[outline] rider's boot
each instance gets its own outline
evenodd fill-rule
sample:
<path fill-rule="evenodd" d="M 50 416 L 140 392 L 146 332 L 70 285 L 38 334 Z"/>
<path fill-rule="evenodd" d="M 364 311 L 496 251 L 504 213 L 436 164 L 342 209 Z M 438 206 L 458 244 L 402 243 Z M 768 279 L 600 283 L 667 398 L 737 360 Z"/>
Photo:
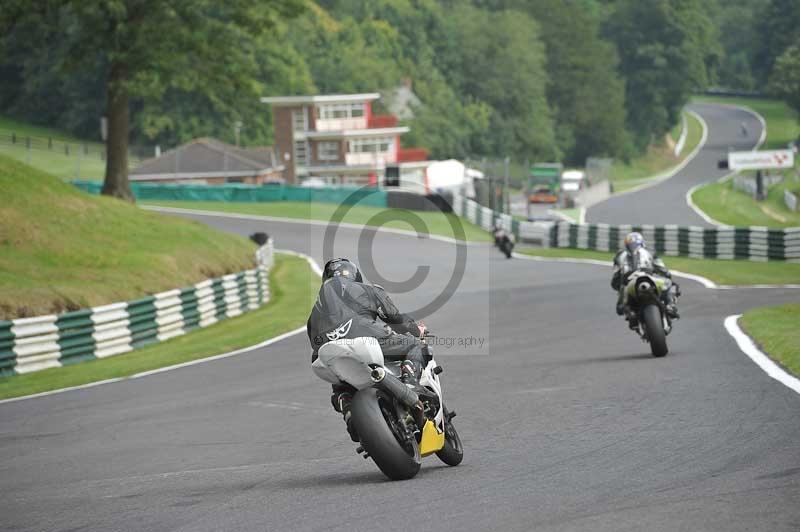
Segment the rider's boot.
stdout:
<path fill-rule="evenodd" d="M 665 297 L 665 309 L 668 317 L 673 320 L 676 320 L 680 318 L 677 308 L 677 298 L 680 294 L 680 289 L 675 284 L 667 293 Z"/>
<path fill-rule="evenodd" d="M 618 298 L 616 304 L 616 312 L 618 316 L 622 316 L 624 313 L 623 292 L 619 290 Z"/>
<path fill-rule="evenodd" d="M 333 408 L 338 412 L 341 413 L 346 424 L 347 429 L 352 441 L 357 442 L 360 440 L 359 439 L 352 421 L 351 408 L 352 400 L 353 396 L 350 387 L 347 387 L 334 385 L 331 400 Z"/>
<path fill-rule="evenodd" d="M 401 365 L 401 375 L 400 380 L 410 388 L 418 392 L 418 393 L 428 391 L 419 384 L 419 378 L 421 375 L 421 369 L 417 369 L 413 361 L 409 360 L 404 360 Z M 421 429 L 423 427 L 425 419 L 424 414 L 424 407 L 419 401 L 414 409 L 411 410 L 418 427 Z"/>
<path fill-rule="evenodd" d="M 677 307 L 674 303 L 669 303 L 665 305 L 665 307 L 667 315 L 670 319 L 675 320 L 680 319 L 680 316 L 678 312 Z"/>

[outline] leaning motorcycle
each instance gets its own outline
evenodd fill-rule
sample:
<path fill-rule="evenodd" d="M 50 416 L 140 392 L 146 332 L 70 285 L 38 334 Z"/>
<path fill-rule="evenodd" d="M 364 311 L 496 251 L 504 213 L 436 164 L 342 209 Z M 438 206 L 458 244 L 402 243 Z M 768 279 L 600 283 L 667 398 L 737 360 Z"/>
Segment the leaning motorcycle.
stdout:
<path fill-rule="evenodd" d="M 504 254 L 509 260 L 512 256 L 514 246 L 514 242 L 510 235 L 503 230 L 499 230 L 494 233 L 495 244 Z"/>
<path fill-rule="evenodd" d="M 456 466 L 463 460 L 463 446 L 452 421 L 456 414 L 445 407 L 439 377 L 443 370 L 435 361 L 426 339 L 422 338 L 427 363 L 419 380 L 419 386 L 412 389 L 400 380 L 402 374 L 401 361 L 385 361 L 378 339 L 369 337 L 335 339 L 320 347 L 317 358 L 312 365 L 315 373 L 322 379 L 335 384 L 345 382 L 356 388 L 351 407 L 352 420 L 360 442 L 356 451 L 373 460 L 381 471 L 391 480 L 412 479 L 420 469 L 422 458 L 434 454 L 447 465 Z"/>
<path fill-rule="evenodd" d="M 627 274 L 625 287 L 624 302 L 625 317 L 629 324 L 630 328 L 639 334 L 642 340 L 649 343 L 652 355 L 656 357 L 664 357 L 668 352 L 666 337 L 672 330 L 672 322 L 667 313 L 663 295 L 671 288 L 672 282 L 669 278 L 654 274 L 653 257 L 646 249 L 640 248 L 633 255 L 633 270 Z"/>

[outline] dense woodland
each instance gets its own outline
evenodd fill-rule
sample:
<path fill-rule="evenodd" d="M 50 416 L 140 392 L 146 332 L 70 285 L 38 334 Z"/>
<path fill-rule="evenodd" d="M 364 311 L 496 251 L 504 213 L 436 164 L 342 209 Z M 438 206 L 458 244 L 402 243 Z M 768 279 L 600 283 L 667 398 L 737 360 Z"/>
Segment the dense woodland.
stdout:
<path fill-rule="evenodd" d="M 251 145 L 272 143 L 272 124 L 259 96 L 380 90 L 387 97 L 405 80 L 410 80 L 421 103 L 414 110 L 405 144 L 429 147 L 434 157 L 499 157 L 560 159 L 579 164 L 588 156 L 631 157 L 668 131 L 679 119 L 681 109 L 692 92 L 713 86 L 739 90 L 771 92 L 800 107 L 800 4 L 795 0 L 426 0 L 289 0 L 216 2 L 205 0 L 99 0 L 95 2 L 6 0 L 0 8 L 0 113 L 92 138 L 99 137 L 99 117 L 127 105 L 131 114 L 110 124 L 115 131 L 129 130 L 132 143 L 170 146 L 203 135 L 233 141 L 235 121 L 243 121 L 242 142 Z"/>

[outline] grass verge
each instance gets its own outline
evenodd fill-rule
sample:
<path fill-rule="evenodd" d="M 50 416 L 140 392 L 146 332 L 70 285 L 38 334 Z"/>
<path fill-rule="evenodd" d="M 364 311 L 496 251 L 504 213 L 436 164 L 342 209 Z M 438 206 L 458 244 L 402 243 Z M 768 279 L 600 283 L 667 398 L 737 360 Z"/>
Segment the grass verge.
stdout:
<path fill-rule="evenodd" d="M 747 194 L 734 189 L 732 180 L 704 185 L 692 193 L 692 200 L 697 207 L 714 219 L 724 224 L 735 226 L 760 226 L 778 228 L 800 226 L 800 212 L 794 212 L 788 209 L 784 202 L 784 191 L 787 187 L 791 189 L 799 187 L 797 182 L 788 179 L 783 183 L 770 187 L 767 198 L 763 201 L 757 201 Z"/>
<path fill-rule="evenodd" d="M 740 323 L 744 329 L 765 353 L 796 375 L 800 375 L 800 329 L 797 325 L 800 321 L 800 304 L 793 303 L 779 306 L 758 308 L 747 312 L 740 318 Z"/>
<path fill-rule="evenodd" d="M 686 141 L 680 156 L 676 157 L 672 152 L 666 142 L 661 141 L 650 146 L 645 154 L 632 160 L 627 164 L 622 161 L 615 161 L 612 166 L 611 177 L 614 192 L 621 192 L 642 184 L 661 175 L 678 164 L 696 148 L 702 136 L 702 125 L 696 117 L 689 113 L 685 113 L 688 128 Z"/>
<path fill-rule="evenodd" d="M 762 116 L 767 124 L 767 133 L 765 143 L 760 149 L 785 149 L 788 143 L 800 137 L 800 125 L 797 114 L 783 101 L 768 99 L 711 96 L 694 96 L 691 101 L 698 103 L 715 103 L 733 105 L 749 108 Z"/>
<path fill-rule="evenodd" d="M 53 151 L 38 149 L 32 149 L 29 154 L 24 144 L 8 145 L 0 144 L 0 155 L 5 156 L 30 165 L 37 169 L 51 174 L 63 180 L 70 179 L 101 180 L 105 173 L 105 163 L 97 153 L 79 157 L 75 155 L 74 148 L 69 156 L 62 151 Z"/>
<path fill-rule="evenodd" d="M 271 301 L 262 308 L 167 341 L 117 356 L 21 375 L 0 378 L 0 399 L 23 396 L 115 378 L 125 377 L 142 372 L 211 356 L 252 345 L 302 326 L 306 322 L 307 316 L 317 294 L 319 279 L 303 259 L 277 253 L 275 266 L 270 274 Z"/>
<path fill-rule="evenodd" d="M 90 196 L 52 176 L 0 155 L 0 308 L 0 320 L 61 312 L 132 299 L 147 294 L 189 285 L 205 279 L 254 267 L 255 245 L 243 237 L 227 234 L 200 223 L 143 211 L 126 202 L 107 197 Z"/>
<path fill-rule="evenodd" d="M 709 279 L 718 284 L 723 285 L 743 286 L 757 284 L 800 284 L 800 264 L 779 261 L 765 262 L 754 262 L 738 260 L 699 259 L 663 256 L 664 261 L 670 269 L 702 276 Z M 611 263 L 614 253 L 608 252 L 563 248 L 518 248 L 518 252 L 534 256 L 547 257 L 559 257 L 589 259 L 608 261 L 610 273 Z"/>
<path fill-rule="evenodd" d="M 571 219 L 575 223 L 579 223 L 581 210 L 580 208 L 565 208 L 563 209 L 554 209 L 554 211 L 558 213 Z"/>
<path fill-rule="evenodd" d="M 450 223 L 462 226 L 467 241 L 487 242 L 491 240 L 489 233 L 451 213 L 410 211 L 403 209 L 391 209 L 356 205 L 349 210 L 342 222 L 371 226 L 384 225 L 374 218 L 379 215 L 390 219 L 386 227 L 408 230 L 415 230 L 410 222 L 404 220 L 412 220 L 416 217 L 421 219 L 431 234 L 456 238 Z M 287 202 L 253 203 L 174 201 L 141 201 L 139 204 L 211 211 L 312 220 L 330 221 L 339 205 L 327 203 Z"/>
<path fill-rule="evenodd" d="M 98 180 L 103 178 L 105 171 L 105 162 L 101 155 L 106 150 L 101 142 L 83 140 L 59 130 L 17 121 L 0 115 L 0 154 L 30 165 L 63 179 L 83 179 Z M 26 137 L 34 138 L 31 150 L 26 148 Z M 11 143 L 12 132 L 16 137 L 16 143 Z M 69 154 L 65 152 L 64 144 L 68 144 Z M 80 148 L 85 146 L 88 153 L 84 153 Z M 51 144 L 46 140 L 50 138 Z"/>

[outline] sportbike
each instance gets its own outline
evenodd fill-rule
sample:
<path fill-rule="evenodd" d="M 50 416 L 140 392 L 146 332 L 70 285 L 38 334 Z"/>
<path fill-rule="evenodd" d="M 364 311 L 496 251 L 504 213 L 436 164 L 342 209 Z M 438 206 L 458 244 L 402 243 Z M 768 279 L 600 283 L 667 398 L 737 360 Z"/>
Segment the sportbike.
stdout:
<path fill-rule="evenodd" d="M 366 458 L 371 458 L 383 473 L 391 480 L 411 479 L 421 468 L 421 459 L 434 454 L 447 465 L 456 466 L 463 460 L 463 450 L 461 441 L 452 421 L 456 413 L 447 409 L 444 404 L 439 376 L 443 371 L 433 358 L 432 350 L 423 336 L 422 340 L 426 363 L 417 386 L 412 387 L 402 382 L 402 361 L 385 361 L 379 343 L 374 337 L 334 339 L 320 347 L 314 369 L 318 377 L 335 384 L 345 382 L 357 389 L 351 404 L 352 420 L 360 443 L 356 451 Z"/>

